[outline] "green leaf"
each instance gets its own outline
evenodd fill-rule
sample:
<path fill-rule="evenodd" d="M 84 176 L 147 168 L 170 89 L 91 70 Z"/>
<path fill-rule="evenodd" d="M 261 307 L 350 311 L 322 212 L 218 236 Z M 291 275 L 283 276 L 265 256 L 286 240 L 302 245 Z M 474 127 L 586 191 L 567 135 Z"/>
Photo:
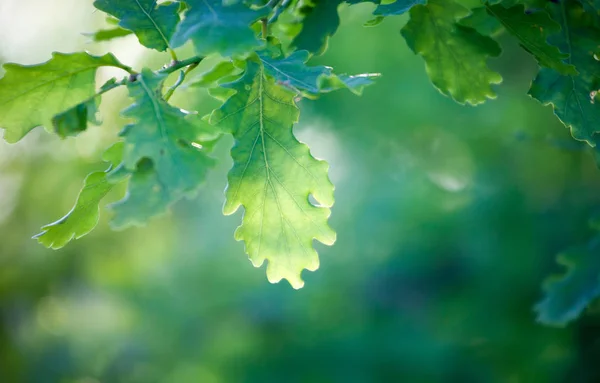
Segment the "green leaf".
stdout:
<path fill-rule="evenodd" d="M 294 103 L 294 93 L 276 84 L 266 76 L 262 65 L 249 60 L 244 76 L 229 86 L 237 92 L 221 108 L 212 113 L 211 122 L 232 133 L 235 140 L 231 153 L 234 164 L 228 176 L 224 214 L 233 214 L 242 205 L 245 210 L 242 224 L 235 232 L 235 239 L 245 241 L 245 247 L 251 261 L 257 268 L 268 260 L 267 277 L 273 284 L 284 278 L 295 288 L 303 287 L 301 273 L 303 269 L 316 270 L 319 265 L 318 256 L 312 245 L 313 238 L 329 246 L 335 242 L 335 233 L 328 225 L 327 221 L 334 201 L 333 194 L 334 188 L 328 177 L 328 164 L 312 157 L 308 147 L 297 140 L 292 133 L 293 124 L 298 120 L 299 112 Z M 311 194 L 321 206 L 315 206 L 308 201 Z"/>
<path fill-rule="evenodd" d="M 189 87 L 204 87 L 208 88 L 214 86 L 222 79 L 235 74 L 239 72 L 239 69 L 235 66 L 233 62 L 229 61 L 223 61 L 218 63 L 209 70 L 203 73 L 197 77 L 190 81 Z"/>
<path fill-rule="evenodd" d="M 93 97 L 64 112 L 55 115 L 52 120 L 52 124 L 57 135 L 63 138 L 71 136 L 76 136 L 87 129 L 87 122 L 98 124 L 96 117 L 96 115 L 99 104 L 98 98 Z"/>
<path fill-rule="evenodd" d="M 380 77 L 380 73 L 364 73 L 366 74 L 352 75 L 348 75 L 344 74 L 340 75 L 333 75 L 326 77 L 322 77 L 319 82 L 319 87 L 322 93 L 324 93 L 340 89 L 347 89 L 357 95 L 361 95 L 365 87 L 374 84 L 373 79 Z"/>
<path fill-rule="evenodd" d="M 475 105 L 483 102 L 488 98 L 496 98 L 495 94 L 491 88 L 491 84 L 501 83 L 502 78 L 499 74 L 489 69 L 486 64 L 487 58 L 498 56 L 501 50 L 498 44 L 492 39 L 479 33 L 474 29 L 457 24 L 457 21 L 469 15 L 469 10 L 450 0 L 429 0 L 427 5 L 418 5 L 412 8 L 410 12 L 411 19 L 402 30 L 402 34 L 410 47 L 415 53 L 423 56 L 430 79 L 440 92 L 451 97 L 459 103 L 469 103 Z"/>
<path fill-rule="evenodd" d="M 141 44 L 146 47 L 160 51 L 164 51 L 170 48 L 169 42 L 180 20 L 179 15 L 179 10 L 180 4 L 176 2 L 158 6 L 156 0 L 97 0 L 93 3 L 96 8 L 109 14 L 119 19 L 119 24 L 122 28 L 130 30 L 135 33 Z"/>
<path fill-rule="evenodd" d="M 115 27 L 115 28 L 99 30 L 95 32 L 91 33 L 84 33 L 85 36 L 89 37 L 94 42 L 102 42 L 109 41 L 113 39 L 127 36 L 133 33 L 132 31 L 119 27 Z"/>
<path fill-rule="evenodd" d="M 585 141 L 594 146 L 593 135 L 600 131 L 600 107 L 592 102 L 589 94 L 600 86 L 600 63 L 594 59 L 594 53 L 598 48 L 598 41 L 600 41 L 600 31 L 594 27 L 594 21 L 590 16 L 583 13 L 580 5 L 573 1 L 562 1 L 558 4 L 549 3 L 548 8 L 553 19 L 559 23 L 562 29 L 560 33 L 550 36 L 549 42 L 558 47 L 561 51 L 571 55 L 565 60 L 565 64 L 574 65 L 580 75 L 563 75 L 555 70 L 547 68 L 542 68 L 533 82 L 529 91 L 530 95 L 545 105 L 552 105 L 555 114 L 570 130 L 574 138 Z"/>
<path fill-rule="evenodd" d="M 501 5 L 493 5 L 487 7 L 487 11 L 503 24 L 506 30 L 514 36 L 519 39 L 521 46 L 536 58 L 540 66 L 544 66 L 553 69 L 562 74 L 578 74 L 574 66 L 563 62 L 569 55 L 560 52 L 558 48 L 548 44 L 548 36 L 560 31 L 560 26 L 550 18 L 545 11 L 525 12 L 525 8 L 522 4 L 507 9 Z"/>
<path fill-rule="evenodd" d="M 75 205 L 67 215 L 55 222 L 42 227 L 42 232 L 33 237 L 41 244 L 49 248 L 58 249 L 63 247 L 69 242 L 74 239 L 78 239 L 92 231 L 98 223 L 99 217 L 99 203 L 115 185 L 107 180 L 107 173 L 113 169 L 121 160 L 121 155 L 123 147 L 122 143 L 117 143 L 107 149 L 103 156 L 103 160 L 111 164 L 105 172 L 94 172 L 88 175 L 84 181 L 84 185 L 80 192 Z"/>
<path fill-rule="evenodd" d="M 116 79 L 112 78 L 103 85 L 95 95 L 74 107 L 56 115 L 52 119 L 52 123 L 55 132 L 59 137 L 64 138 L 71 136 L 76 136 L 87 129 L 88 122 L 99 125 L 100 121 L 97 120 L 96 115 L 100 102 L 100 94 L 123 84 L 116 83 Z"/>
<path fill-rule="evenodd" d="M 595 236 L 588 244 L 572 248 L 557 257 L 557 262 L 567 267 L 567 272 L 562 276 L 556 276 L 549 278 L 544 287 L 546 297 L 534 307 L 538 313 L 538 320 L 543 323 L 558 326 L 562 326 L 578 317 L 591 301 L 600 295 L 600 236 Z"/>
<path fill-rule="evenodd" d="M 481 34 L 487 36 L 491 36 L 496 34 L 502 30 L 502 24 L 494 17 L 489 14 L 486 7 L 480 7 L 471 9 L 471 14 L 468 16 L 460 20 L 459 23 L 461 25 L 472 28 L 476 30 Z"/>
<path fill-rule="evenodd" d="M 374 11 L 373 14 L 377 16 L 384 16 L 399 15 L 403 14 L 407 12 L 414 6 L 420 4 L 426 4 L 426 0 L 396 0 L 395 2 L 386 4 L 379 4 Z"/>
<path fill-rule="evenodd" d="M 368 0 L 364 1 L 354 0 L 350 0 L 349 3 L 352 4 L 357 4 L 363 2 L 372 2 L 377 4 L 377 6 L 373 13 L 376 17 L 371 20 L 367 21 L 363 26 L 370 27 L 377 26 L 388 16 L 401 15 L 407 12 L 414 6 L 420 4 L 426 4 L 426 0 L 399 0 L 382 4 L 380 0 Z"/>
<path fill-rule="evenodd" d="M 173 46 L 178 47 L 191 40 L 198 55 L 204 56 L 214 53 L 218 53 L 224 56 L 241 55 L 249 52 L 262 45 L 262 42 L 258 40 L 250 25 L 262 17 L 268 15 L 270 9 L 264 8 L 257 10 L 252 10 L 242 3 L 226 6 L 219 0 L 188 0 L 189 9 L 186 14 L 184 19 L 179 25 L 172 39 Z"/>
<path fill-rule="evenodd" d="M 197 190 L 214 161 L 206 154 L 201 143 L 216 136 L 216 130 L 200 119 L 168 104 L 162 97 L 163 84 L 168 74 L 158 74 L 146 69 L 134 81 L 128 84 L 129 96 L 136 102 L 121 113 L 126 117 L 134 119 L 134 123 L 126 126 L 121 134 L 124 139 L 123 167 L 133 174 L 130 180 L 126 198 L 110 206 L 116 212 L 111 224 L 115 228 L 144 224 L 150 217 L 163 213 L 169 205 L 185 196 L 193 194 Z"/>
<path fill-rule="evenodd" d="M 130 68 L 122 64 L 111 54 L 100 56 L 93 56 L 87 53 L 75 53 L 71 54 L 53 53 L 52 59 L 42 64 L 29 66 L 24 66 L 16 64 L 4 64 L 6 72 L 0 83 L 0 127 L 5 129 L 4 138 L 7 142 L 13 143 L 19 140 L 35 127 L 42 125 L 49 128 L 54 115 L 61 113 L 91 98 L 95 93 L 95 80 L 96 70 L 102 66 L 111 66 L 130 71 Z"/>
<path fill-rule="evenodd" d="M 364 87 L 373 83 L 371 79 L 379 74 L 366 74 L 354 76 L 349 76 L 345 75 L 337 76 L 332 72 L 332 68 L 323 66 L 311 66 L 305 65 L 309 58 L 309 51 L 296 51 L 287 57 L 283 58 L 274 59 L 264 52 L 260 52 L 259 57 L 264 66 L 265 72 L 274 78 L 280 84 L 308 97 L 313 98 L 321 93 L 324 93 L 339 89 L 346 88 L 355 93 L 360 93 Z"/>
<path fill-rule="evenodd" d="M 600 13 L 600 0 L 579 0 L 579 1 L 583 6 L 585 10 L 591 14 L 595 15 L 595 20 L 598 20 L 598 17 Z"/>
<path fill-rule="evenodd" d="M 304 17 L 302 24 L 302 28 L 291 44 L 299 50 L 305 50 L 318 55 L 326 52 L 328 39 L 337 31 L 340 21 L 338 13 L 338 7 L 344 0 L 313 0 L 313 4 L 306 5 L 300 10 Z"/>

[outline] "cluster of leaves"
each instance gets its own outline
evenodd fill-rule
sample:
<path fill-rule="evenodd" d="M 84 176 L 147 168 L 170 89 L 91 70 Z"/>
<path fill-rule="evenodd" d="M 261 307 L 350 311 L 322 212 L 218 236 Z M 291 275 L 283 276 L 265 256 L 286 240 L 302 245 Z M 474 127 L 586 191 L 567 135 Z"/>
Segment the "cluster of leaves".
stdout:
<path fill-rule="evenodd" d="M 312 239 L 332 245 L 336 235 L 327 222 L 334 201 L 327 163 L 312 157 L 308 147 L 297 140 L 292 130 L 300 115 L 296 103 L 298 97 L 315 98 L 324 93 L 343 88 L 359 94 L 375 75 L 336 75 L 330 67 L 306 65 L 310 57 L 325 52 L 329 38 L 339 27 L 338 7 L 342 4 L 373 3 L 375 17 L 366 25 L 375 26 L 385 18 L 409 13 L 409 20 L 400 32 L 411 49 L 423 59 L 434 87 L 460 104 L 477 105 L 495 97 L 494 85 L 502 81 L 501 75 L 488 67 L 487 60 L 502 53 L 496 38 L 501 32 L 514 36 L 525 50 L 535 57 L 540 67 L 528 95 L 553 108 L 556 115 L 570 130 L 574 138 L 595 146 L 598 139 L 600 108 L 593 102 L 600 84 L 600 69 L 595 54 L 600 42 L 600 2 L 588 0 L 487 0 L 472 6 L 461 0 L 227 0 L 192 0 L 160 2 L 153 0 L 95 0 L 94 6 L 107 14 L 109 27 L 88 35 L 97 42 L 134 34 L 145 48 L 168 52 L 172 61 L 159 70 L 144 68 L 139 72 L 119 62 L 113 55 L 94 56 L 84 52 L 68 54 L 56 53 L 46 63 L 30 66 L 5 64 L 6 74 L 0 81 L 0 122 L 6 142 L 15 142 L 40 124 L 62 137 L 74 136 L 87 129 L 88 123 L 98 124 L 96 113 L 101 95 L 115 88 L 126 85 L 133 103 L 122 114 L 133 121 L 120 132 L 120 140 L 107 150 L 103 159 L 110 164 L 106 171 L 89 174 L 73 210 L 57 222 L 45 226 L 37 238 L 44 245 L 57 249 L 91 231 L 98 221 L 98 203 L 117 183 L 128 182 L 124 198 L 108 207 L 113 211 L 112 226 L 120 228 L 142 223 L 166 210 L 174 201 L 195 194 L 213 163 L 209 150 L 223 135 L 230 134 L 235 139 L 231 154 L 234 164 L 228 176 L 224 214 L 232 214 L 242 206 L 246 212 L 234 238 L 245 241 L 246 252 L 256 267 L 268 260 L 267 275 L 271 283 L 286 278 L 296 289 L 303 285 L 300 275 L 303 269 L 314 270 L 319 266 Z M 207 56 L 221 57 L 220 63 L 190 83 L 189 89 L 204 87 L 224 104 L 214 111 L 184 111 L 168 103 L 172 94 L 198 64 Z M 574 306 L 556 305 L 552 295 L 569 284 L 559 282 L 549 289 L 551 295 L 538 307 L 542 321 L 561 322 L 573 318 Z M 120 68 L 129 73 L 121 80 L 113 79 L 96 89 L 95 75 L 98 68 L 106 66 Z M 594 289 L 578 295 L 578 308 L 600 293 L 599 273 L 594 272 Z M 197 55 L 181 61 L 174 50 L 190 42 Z M 165 80 L 174 73 L 179 76 L 174 85 L 165 90 Z"/>

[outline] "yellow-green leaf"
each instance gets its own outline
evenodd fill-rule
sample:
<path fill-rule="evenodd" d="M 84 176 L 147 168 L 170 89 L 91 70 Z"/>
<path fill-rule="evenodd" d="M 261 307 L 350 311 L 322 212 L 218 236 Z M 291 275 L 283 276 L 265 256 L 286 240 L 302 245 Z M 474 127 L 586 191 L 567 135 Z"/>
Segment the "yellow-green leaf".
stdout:
<path fill-rule="evenodd" d="M 299 142 L 293 135 L 293 126 L 298 120 L 299 112 L 294 102 L 294 94 L 265 76 L 263 65 L 249 60 L 244 76 L 229 86 L 237 92 L 228 99 L 224 105 L 213 113 L 211 121 L 231 133 L 236 141 L 231 153 L 234 164 L 228 176 L 224 214 L 232 214 L 242 206 L 245 210 L 242 225 L 236 230 L 235 239 L 243 240 L 251 262 L 258 267 L 268 260 L 267 277 L 272 284 L 286 278 L 294 288 L 303 287 L 301 273 L 303 269 L 316 270 L 319 265 L 318 255 L 313 248 L 313 238 L 327 245 L 334 244 L 336 233 L 327 225 L 330 209 L 334 202 L 333 193 L 334 188 L 328 177 L 328 164 L 313 157 L 306 145 Z M 320 205 L 314 205 L 308 200 L 311 194 Z"/>
<path fill-rule="evenodd" d="M 97 69 L 102 66 L 111 66 L 129 70 L 130 68 L 122 64 L 110 53 L 103 56 L 94 56 L 83 52 L 70 54 L 54 53 L 52 59 L 42 64 L 27 66 L 16 64 L 4 64 L 6 72 L 0 83 L 0 128 L 5 128 L 4 139 L 8 142 L 13 143 L 19 140 L 35 127 L 40 126 L 50 127 L 52 118 L 56 115 L 69 109 L 91 98 L 95 93 L 95 77 Z"/>

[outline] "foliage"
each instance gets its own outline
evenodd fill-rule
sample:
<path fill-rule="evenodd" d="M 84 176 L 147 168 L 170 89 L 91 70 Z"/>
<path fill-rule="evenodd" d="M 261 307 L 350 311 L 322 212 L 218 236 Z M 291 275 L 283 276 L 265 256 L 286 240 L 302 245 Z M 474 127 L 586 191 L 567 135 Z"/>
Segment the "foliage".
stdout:
<path fill-rule="evenodd" d="M 359 95 L 364 87 L 373 83 L 376 74 L 347 75 L 334 73 L 332 67 L 307 65 L 312 55 L 324 54 L 330 38 L 339 29 L 338 7 L 369 2 L 375 18 L 366 24 L 373 26 L 385 19 L 408 14 L 409 20 L 400 32 L 411 50 L 424 59 L 426 70 L 436 90 L 461 104 L 477 105 L 496 97 L 496 85 L 502 81 L 502 75 L 488 66 L 488 60 L 502 53 L 497 38 L 503 31 L 517 39 L 521 47 L 538 61 L 539 69 L 528 94 L 545 105 L 551 105 L 560 121 L 569 128 L 574 138 L 596 146 L 600 108 L 594 101 L 600 84 L 600 68 L 595 55 L 600 37 L 597 3 L 568 0 L 545 2 L 530 0 L 491 0 L 483 3 L 454 0 L 339 1 L 303 0 L 238 1 L 198 0 L 159 2 L 152 0 L 96 0 L 93 6 L 109 15 L 107 28 L 88 35 L 95 43 L 134 34 L 144 47 L 168 53 L 172 59 L 161 68 L 134 70 L 111 55 L 95 56 L 85 53 L 56 53 L 45 63 L 29 66 L 5 64 L 6 73 L 0 81 L 0 122 L 6 142 L 17 142 L 36 126 L 51 128 L 62 138 L 79 135 L 90 123 L 99 124 L 96 115 L 101 95 L 120 87 L 127 87 L 132 104 L 121 115 L 133 121 L 122 129 L 119 140 L 104 157 L 111 165 L 107 171 L 90 173 L 72 211 L 59 221 L 45 226 L 36 239 L 47 247 L 58 248 L 92 230 L 98 220 L 98 203 L 118 183 L 127 182 L 127 191 L 122 200 L 109 206 L 113 212 L 112 225 L 116 228 L 142 224 L 185 197 L 196 195 L 216 161 L 210 155 L 212 147 L 225 136 L 233 136 L 232 167 L 229 173 L 224 214 L 232 214 L 243 206 L 244 215 L 234 237 L 245 242 L 246 251 L 256 267 L 268 260 L 267 277 L 273 283 L 286 278 L 294 288 L 302 287 L 301 270 L 315 270 L 320 264 L 312 240 L 331 245 L 337 236 L 327 223 L 334 200 L 327 163 L 314 157 L 307 146 L 297 140 L 293 128 L 299 117 L 298 101 L 343 88 Z M 591 259 L 565 277 L 566 282 L 553 284 L 545 301 L 538 306 L 542 322 L 563 322 L 573 318 L 600 290 L 586 278 L 596 272 Z M 182 83 L 189 91 L 205 87 L 223 104 L 212 111 L 210 106 L 186 112 L 168 101 Z M 123 79 L 113 79 L 96 89 L 95 74 L 100 67 L 116 67 L 125 71 Z M 205 60 L 218 60 L 214 67 L 191 81 L 188 75 Z M 193 46 L 196 55 L 182 60 L 177 56 L 186 44 Z M 563 297 L 566 289 L 575 296 Z"/>

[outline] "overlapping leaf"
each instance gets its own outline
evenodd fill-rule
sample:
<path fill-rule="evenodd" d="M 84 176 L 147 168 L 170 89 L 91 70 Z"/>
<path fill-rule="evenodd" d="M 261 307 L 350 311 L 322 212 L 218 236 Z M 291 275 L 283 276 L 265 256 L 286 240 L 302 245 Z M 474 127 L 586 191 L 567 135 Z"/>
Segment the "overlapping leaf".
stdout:
<path fill-rule="evenodd" d="M 119 27 L 115 27 L 108 29 L 102 29 L 92 33 L 84 33 L 84 35 L 89 37 L 93 42 L 103 42 L 112 40 L 118 38 L 127 36 L 133 34 L 133 32 L 129 30 Z"/>
<path fill-rule="evenodd" d="M 567 267 L 567 271 L 564 275 L 550 278 L 545 285 L 545 297 L 535 308 L 538 313 L 538 320 L 542 323 L 561 326 L 577 318 L 592 300 L 600 296 L 600 236 L 596 236 L 586 245 L 575 247 L 558 256 L 557 262 Z"/>
<path fill-rule="evenodd" d="M 506 8 L 502 5 L 491 5 L 487 7 L 487 11 L 503 24 L 506 30 L 518 39 L 522 47 L 532 54 L 537 60 L 541 66 L 547 67 L 553 69 L 562 74 L 578 74 L 574 66 L 563 62 L 570 55 L 560 52 L 558 48 L 549 44 L 547 40 L 550 35 L 560 31 L 560 26 L 550 18 L 546 12 L 542 10 L 528 12 L 526 13 L 523 5 L 518 5 L 510 8 Z"/>
<path fill-rule="evenodd" d="M 120 20 L 119 25 L 123 28 L 134 32 L 143 46 L 160 51 L 164 51 L 170 47 L 169 42 L 180 20 L 179 15 L 180 4 L 176 2 L 158 6 L 156 0 L 97 0 L 93 3 L 96 8 L 105 12 L 115 17 Z"/>
<path fill-rule="evenodd" d="M 457 20 L 469 15 L 469 10 L 451 0 L 429 0 L 427 5 L 418 5 L 412 8 L 410 12 L 411 19 L 402 30 L 402 34 L 410 47 L 415 53 L 423 56 L 430 79 L 440 92 L 451 97 L 459 103 L 469 103 L 475 105 L 483 102 L 488 98 L 494 98 L 495 94 L 490 85 L 500 83 L 502 79 L 500 75 L 488 68 L 486 62 L 488 57 L 498 56 L 501 50 L 498 44 L 492 39 L 482 35 L 474 29 L 457 24 Z"/>
<path fill-rule="evenodd" d="M 486 7 L 484 6 L 471 9 L 471 14 L 468 16 L 460 20 L 459 23 L 464 26 L 472 28 L 476 30 L 481 34 L 486 36 L 490 36 L 495 34 L 502 30 L 502 24 L 494 17 L 489 14 Z"/>
<path fill-rule="evenodd" d="M 189 85 L 191 87 L 205 87 L 209 88 L 214 86 L 222 79 L 240 72 L 239 69 L 235 67 L 234 63 L 230 61 L 222 61 L 213 66 L 212 68 L 192 80 Z"/>
<path fill-rule="evenodd" d="M 161 93 L 166 74 L 157 74 L 145 69 L 135 81 L 128 84 L 130 96 L 136 102 L 123 112 L 123 116 L 133 118 L 135 122 L 125 127 L 121 134 L 125 140 L 123 159 L 123 167 L 134 174 L 130 177 L 128 193 L 124 199 L 112 205 L 115 215 L 112 222 L 113 226 L 119 228 L 134 224 L 144 224 L 150 217 L 163 213 L 170 204 L 191 193 L 195 192 L 205 177 L 206 172 L 214 162 L 204 151 L 201 144 L 205 139 L 213 139 L 215 135 L 207 123 L 168 104 L 163 98 Z"/>
<path fill-rule="evenodd" d="M 42 227 L 42 232 L 34 237 L 42 244 L 47 247 L 55 249 L 61 248 L 73 239 L 78 239 L 87 234 L 96 227 L 99 217 L 99 203 L 115 185 L 107 180 L 107 173 L 120 163 L 122 151 L 122 144 L 118 143 L 110 147 L 104 154 L 103 159 L 111 164 L 105 172 L 95 172 L 88 175 L 84 181 L 84 185 L 78 197 L 75 205 L 69 213 L 59 220 L 46 226 Z"/>
<path fill-rule="evenodd" d="M 307 146 L 297 141 L 292 132 L 293 125 L 298 119 L 299 112 L 293 101 L 295 95 L 284 87 L 279 86 L 265 75 L 263 65 L 249 60 L 244 76 L 229 86 L 237 92 L 228 99 L 224 105 L 213 113 L 211 121 L 234 135 L 235 143 L 231 153 L 234 164 L 228 176 L 224 214 L 233 214 L 242 205 L 245 210 L 242 224 L 235 232 L 235 239 L 245 241 L 246 251 L 254 265 L 258 267 L 267 259 L 267 278 L 274 283 L 286 278 L 294 288 L 302 288 L 301 270 L 316 270 L 319 264 L 318 256 L 312 245 L 313 239 L 329 245 L 335 241 L 335 234 L 327 222 L 333 202 L 333 186 L 328 177 L 328 164 L 312 157 Z M 309 202 L 310 194 L 322 205 L 317 207 Z"/>
<path fill-rule="evenodd" d="M 52 59 L 42 64 L 30 66 L 24 66 L 16 64 L 5 64 L 6 75 L 0 81 L 0 127 L 5 129 L 4 136 L 5 140 L 12 143 L 17 141 L 34 128 L 41 125 L 50 128 L 52 118 L 56 115 L 66 111 L 90 99 L 95 93 L 95 80 L 96 70 L 102 66 L 112 66 L 127 70 L 131 69 L 120 63 L 113 55 L 93 56 L 87 53 L 76 53 L 70 54 L 54 53 Z"/>
<path fill-rule="evenodd" d="M 600 107 L 592 102 L 590 93 L 600 87 L 600 65 L 594 58 L 600 39 L 600 31 L 594 27 L 594 21 L 589 15 L 582 13 L 582 9 L 578 2 L 571 1 L 562 1 L 557 4 L 549 3 L 548 7 L 554 20 L 560 24 L 561 28 L 560 32 L 550 37 L 548 41 L 570 56 L 565 60 L 565 64 L 574 65 L 580 75 L 564 75 L 552 69 L 542 68 L 532 84 L 529 94 L 544 104 L 553 106 L 554 112 L 565 125 L 569 127 L 574 138 L 594 144 L 593 135 L 600 131 Z"/>
<path fill-rule="evenodd" d="M 250 25 L 269 13 L 270 9 L 266 8 L 254 10 L 242 3 L 237 3 L 225 6 L 221 0 L 187 0 L 189 8 L 185 15 L 185 19 L 180 23 L 172 39 L 173 46 L 178 47 L 184 44 L 190 39 L 193 43 L 197 54 L 204 56 L 214 53 L 218 53 L 224 56 L 229 56 L 237 54 L 244 54 L 260 46 L 261 42 L 257 38 L 254 31 L 250 30 Z"/>
<path fill-rule="evenodd" d="M 385 16 L 400 15 L 405 13 L 409 11 L 413 6 L 421 4 L 426 4 L 426 0 L 397 0 L 393 2 L 385 4 L 379 4 L 374 11 L 373 14 L 377 16 Z"/>
<path fill-rule="evenodd" d="M 332 68 L 324 66 L 311 66 L 305 65 L 309 58 L 309 51 L 296 51 L 287 57 L 274 59 L 265 53 L 261 53 L 259 57 L 264 66 L 265 72 L 276 79 L 281 84 L 309 97 L 314 97 L 321 93 L 325 93 L 339 89 L 346 88 L 355 93 L 360 93 L 364 87 L 373 84 L 372 78 L 380 76 L 377 74 L 366 74 L 354 76 L 349 76 L 345 75 L 337 76 L 332 72 Z"/>
<path fill-rule="evenodd" d="M 99 125 L 100 121 L 95 117 L 100 103 L 100 94 L 104 92 L 112 89 L 120 85 L 114 78 L 109 80 L 102 86 L 97 94 L 77 105 L 67 110 L 56 115 L 52 119 L 52 123 L 55 133 L 62 138 L 65 138 L 71 136 L 75 136 L 87 129 L 88 122 Z"/>
<path fill-rule="evenodd" d="M 299 50 L 306 50 L 315 54 L 322 54 L 326 50 L 328 40 L 337 30 L 339 26 L 340 20 L 338 13 L 338 7 L 344 0 L 313 0 L 311 5 L 307 5 L 300 10 L 304 17 L 300 33 L 292 40 L 292 45 Z"/>

